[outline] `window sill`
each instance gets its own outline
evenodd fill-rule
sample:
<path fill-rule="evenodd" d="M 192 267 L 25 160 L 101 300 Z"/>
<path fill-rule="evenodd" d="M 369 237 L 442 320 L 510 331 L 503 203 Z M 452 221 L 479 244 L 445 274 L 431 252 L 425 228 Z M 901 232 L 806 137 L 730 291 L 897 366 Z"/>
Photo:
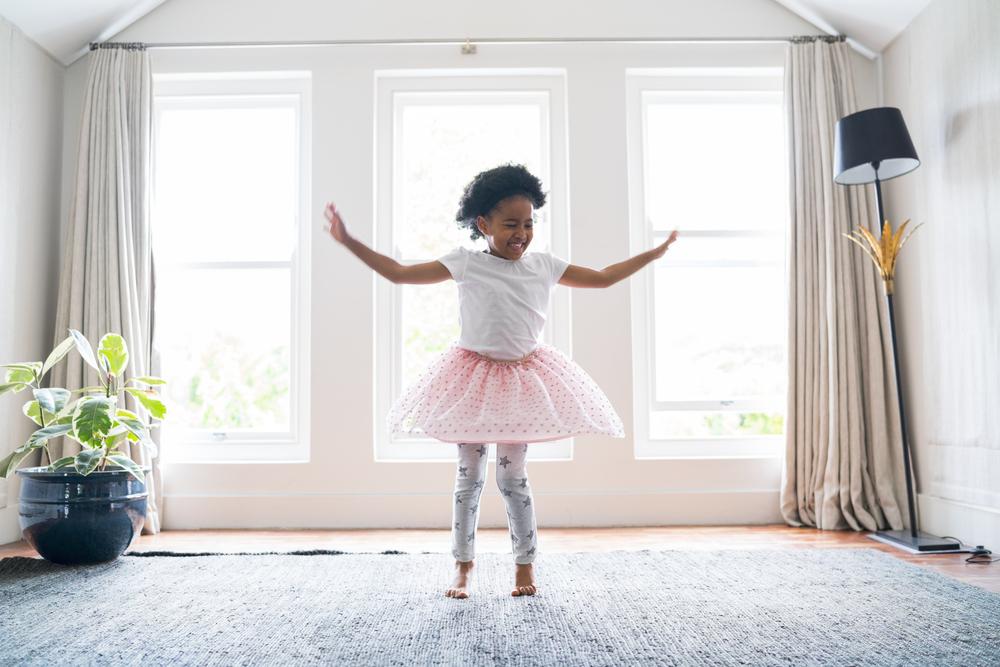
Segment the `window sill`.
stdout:
<path fill-rule="evenodd" d="M 174 465 L 205 464 L 259 463 L 266 464 L 310 464 L 309 441 L 233 441 L 225 442 L 186 443 L 169 443 L 160 446 L 161 452 L 170 452 L 162 457 L 162 464 L 166 466 Z"/>

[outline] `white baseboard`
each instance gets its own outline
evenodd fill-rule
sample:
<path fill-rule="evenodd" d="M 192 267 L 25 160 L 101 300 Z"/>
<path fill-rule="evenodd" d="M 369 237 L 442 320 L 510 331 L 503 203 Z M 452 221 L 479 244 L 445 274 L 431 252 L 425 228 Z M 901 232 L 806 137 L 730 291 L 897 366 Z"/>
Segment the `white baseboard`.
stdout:
<path fill-rule="evenodd" d="M 451 495 L 319 494 L 295 496 L 166 496 L 164 500 L 164 530 L 193 529 L 286 529 L 441 528 L 450 525 Z M 535 493 L 537 521 L 546 527 L 596 527 L 684 525 L 743 525 L 784 523 L 779 510 L 779 490 L 733 492 L 666 492 L 623 494 L 572 494 L 550 495 Z M 971 545 L 981 544 L 996 551 L 1000 548 L 1000 510 L 919 494 L 920 530 L 939 536 L 952 535 Z M 506 517 L 500 497 L 483 493 L 480 527 L 506 528 Z M 21 540 L 15 504 L 0 509 L 0 545 Z"/>
<path fill-rule="evenodd" d="M 995 552 L 1000 552 L 1000 509 L 961 502 L 926 494 L 917 494 L 919 530 L 938 536 L 951 536 L 961 539 L 965 544 L 973 546 L 983 545 Z"/>
<path fill-rule="evenodd" d="M 453 496 L 449 494 L 349 494 L 204 496 L 168 495 L 164 497 L 163 526 L 165 530 L 194 529 L 331 529 L 446 528 L 451 525 Z M 537 522 L 547 527 L 596 527 L 684 525 L 734 525 L 783 523 L 779 508 L 779 489 L 742 491 L 666 492 L 595 494 L 534 494 Z M 483 493 L 479 527 L 507 527 L 505 508 L 499 495 Z"/>

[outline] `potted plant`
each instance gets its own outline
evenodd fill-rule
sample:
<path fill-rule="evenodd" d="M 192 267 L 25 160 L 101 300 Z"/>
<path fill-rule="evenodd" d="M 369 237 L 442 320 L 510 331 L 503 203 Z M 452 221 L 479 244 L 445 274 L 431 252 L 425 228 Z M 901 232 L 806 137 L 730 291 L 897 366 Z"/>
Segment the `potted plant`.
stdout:
<path fill-rule="evenodd" d="M 1 364 L 7 369 L 5 383 L 0 384 L 0 395 L 31 389 L 34 399 L 25 403 L 22 412 L 38 426 L 26 442 L 0 461 L 0 477 L 7 477 L 31 451 L 42 449 L 49 464 L 15 471 L 22 477 L 19 520 L 23 538 L 48 560 L 68 565 L 110 561 L 118 557 L 142 530 L 148 495 L 144 476 L 151 468 L 140 466 L 119 449 L 124 443 L 136 443 L 156 457 L 156 446 L 149 435 L 149 429 L 159 424 L 146 423 L 137 414 L 118 405 L 124 393 L 131 394 L 149 413 L 152 419 L 163 420 L 167 409 L 154 387 L 167 383 L 159 377 L 144 376 L 121 381 L 129 359 L 125 342 L 119 334 L 107 333 L 100 339 L 96 356 L 89 342 L 78 330 L 70 329 L 70 335 L 55 348 L 44 362 Z M 101 384 L 71 391 L 63 388 L 41 388 L 42 380 L 74 347 L 88 365 L 97 371 Z M 83 447 L 79 453 L 53 461 L 48 449 L 49 439 L 62 436 L 71 438 Z"/>

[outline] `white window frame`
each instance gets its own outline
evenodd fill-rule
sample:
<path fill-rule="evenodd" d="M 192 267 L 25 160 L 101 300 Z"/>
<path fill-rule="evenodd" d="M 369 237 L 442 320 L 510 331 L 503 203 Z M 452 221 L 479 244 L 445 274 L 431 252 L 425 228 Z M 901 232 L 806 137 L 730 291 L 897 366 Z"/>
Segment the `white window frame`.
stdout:
<path fill-rule="evenodd" d="M 538 174 L 549 194 L 547 202 L 551 252 L 569 261 L 568 185 L 566 101 L 566 75 L 563 69 L 483 69 L 464 69 L 375 70 L 376 115 L 375 132 L 375 250 L 399 260 L 401 255 L 393 237 L 393 211 L 397 209 L 393 184 L 399 178 L 398 141 L 402 107 L 396 104 L 396 94 L 402 93 L 415 103 L 423 93 L 437 103 L 447 95 L 465 101 L 486 96 L 500 100 L 523 101 L 525 93 L 536 98 L 547 98 L 547 124 L 542 125 L 543 139 L 549 146 L 542 153 L 546 173 Z M 393 438 L 389 432 L 386 421 L 394 399 L 402 388 L 401 330 L 402 320 L 402 288 L 375 275 L 374 332 L 374 434 L 373 453 L 375 462 L 430 462 L 454 460 L 455 449 L 431 438 Z M 568 289 L 553 289 L 543 340 L 571 355 L 571 316 Z M 529 449 L 531 460 L 572 460 L 573 438 L 542 443 L 533 443 Z M 435 260 L 408 258 L 406 263 Z"/>
<path fill-rule="evenodd" d="M 655 439 L 650 436 L 650 418 L 654 411 L 682 410 L 724 412 L 767 410 L 787 411 L 785 394 L 771 399 L 687 401 L 656 401 L 653 392 L 656 347 L 652 343 L 654 303 L 653 271 L 644 271 L 631 278 L 633 374 L 634 455 L 636 459 L 701 458 L 779 458 L 784 455 L 784 435 Z M 667 97 L 680 100 L 710 96 L 721 101 L 781 101 L 783 93 L 783 67 L 685 68 L 626 69 L 627 132 L 629 175 L 630 243 L 633 255 L 665 241 L 669 231 L 652 229 L 645 208 L 646 153 L 644 149 L 647 133 L 646 100 Z M 681 231 L 685 238 L 771 238 L 784 240 L 784 234 L 757 230 Z M 717 262 L 718 266 L 766 266 L 775 262 L 746 261 Z M 668 257 L 664 261 L 679 265 Z"/>
<path fill-rule="evenodd" d="M 176 73 L 154 75 L 154 148 L 163 109 L 204 108 L 214 105 L 230 107 L 243 103 L 249 108 L 276 106 L 295 108 L 298 127 L 297 158 L 298 204 L 294 221 L 296 243 L 289 261 L 186 262 L 169 265 L 179 269 L 288 267 L 290 272 L 290 341 L 289 369 L 290 429 L 286 432 L 229 433 L 216 430 L 189 430 L 165 431 L 164 436 L 169 437 L 170 463 L 278 462 L 305 463 L 310 460 L 310 259 L 309 210 L 311 174 L 311 73 L 305 71 Z"/>

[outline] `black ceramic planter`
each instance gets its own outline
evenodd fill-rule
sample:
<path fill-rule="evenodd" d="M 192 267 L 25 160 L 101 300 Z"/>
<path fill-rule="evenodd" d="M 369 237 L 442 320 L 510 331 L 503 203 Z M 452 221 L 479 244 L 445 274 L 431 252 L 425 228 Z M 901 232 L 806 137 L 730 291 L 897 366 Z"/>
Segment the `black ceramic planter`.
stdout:
<path fill-rule="evenodd" d="M 15 470 L 21 478 L 19 522 L 23 538 L 49 561 L 66 565 L 95 563 L 113 560 L 121 555 L 141 530 L 145 519 L 148 493 L 146 485 L 119 467 L 97 472 L 84 476 L 71 469 L 50 472 L 44 466 Z M 151 474 L 150 466 L 142 467 L 144 475 Z"/>

